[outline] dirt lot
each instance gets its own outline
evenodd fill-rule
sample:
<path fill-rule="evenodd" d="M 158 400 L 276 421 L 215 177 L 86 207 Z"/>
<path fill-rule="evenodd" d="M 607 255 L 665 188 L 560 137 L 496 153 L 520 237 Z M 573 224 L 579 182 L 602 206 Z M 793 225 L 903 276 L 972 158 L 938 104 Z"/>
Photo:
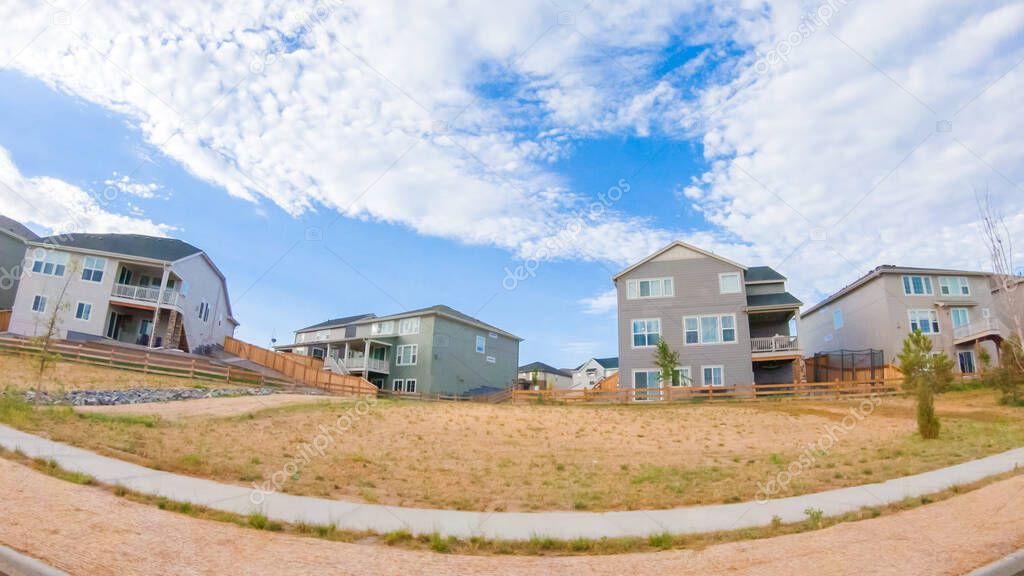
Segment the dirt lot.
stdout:
<path fill-rule="evenodd" d="M 183 378 L 150 375 L 139 372 L 68 362 L 57 362 L 46 370 L 42 383 L 43 390 L 51 393 L 72 390 L 108 390 L 140 387 L 185 388 L 197 385 L 203 385 L 229 388 L 235 386 L 222 382 L 212 383 L 208 381 L 194 380 Z M 11 388 L 21 390 L 36 389 L 38 365 L 35 358 L 4 354 L 0 354 L 0 390 Z"/>
<path fill-rule="evenodd" d="M 244 485 L 263 482 L 292 461 L 300 466 L 281 489 L 285 492 L 366 502 L 439 508 L 506 511 L 647 509 L 756 499 L 759 487 L 799 460 L 808 448 L 842 423 L 856 404 L 792 402 L 746 404 L 588 407 L 574 406 L 496 405 L 380 401 L 341 432 L 329 432 L 325 455 L 303 460 L 301 448 L 353 412 L 351 403 L 294 404 L 239 414 L 233 407 L 215 410 L 233 416 L 198 416 L 180 420 L 100 414 L 76 415 L 69 410 L 0 406 L 0 421 L 55 439 L 155 468 Z M 922 441 L 916 436 L 913 407 L 905 401 L 887 401 L 848 431 L 839 434 L 828 452 L 812 452 L 813 464 L 803 469 L 776 497 L 869 483 L 934 469 L 1024 445 L 1024 410 L 998 407 L 990 391 L 942 395 L 937 402 L 944 429 L 940 441 Z M 225 400 L 217 400 L 195 407 L 204 410 Z"/>
<path fill-rule="evenodd" d="M 75 411 L 85 413 L 98 413 L 116 416 L 121 415 L 153 416 L 169 420 L 188 418 L 237 416 L 264 409 L 301 404 L 329 404 L 333 401 L 330 397 L 298 394 L 274 394 L 267 396 L 246 396 L 223 398 L 209 398 L 194 400 L 111 406 L 89 406 L 75 407 Z"/>
<path fill-rule="evenodd" d="M 456 556 L 330 541 L 264 532 L 168 512 L 119 498 L 101 489 L 64 482 L 0 458 L 0 542 L 75 575 L 124 574 L 226 574 L 435 575 L 478 574 L 533 575 L 558 573 L 619 576 L 628 574 L 673 575 L 755 574 L 764 576 L 798 574 L 829 576 L 872 574 L 900 576 L 905 574 L 960 575 L 1024 547 L 1024 476 L 1018 476 L 945 501 L 875 519 L 843 524 L 822 530 L 769 539 L 712 546 L 702 550 L 683 550 L 614 556 L 540 557 Z"/>

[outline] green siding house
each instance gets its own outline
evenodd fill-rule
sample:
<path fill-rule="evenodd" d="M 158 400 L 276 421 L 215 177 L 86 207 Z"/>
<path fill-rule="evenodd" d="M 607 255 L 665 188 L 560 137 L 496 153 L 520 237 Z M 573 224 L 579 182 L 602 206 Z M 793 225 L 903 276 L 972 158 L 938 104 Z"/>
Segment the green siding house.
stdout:
<path fill-rule="evenodd" d="M 296 331 L 294 343 L 276 347 L 280 351 L 324 358 L 326 370 L 362 376 L 382 390 L 404 393 L 470 395 L 505 389 L 513 385 L 516 379 L 521 338 L 446 306 L 439 305 L 386 316 L 365 314 L 332 319 Z"/>

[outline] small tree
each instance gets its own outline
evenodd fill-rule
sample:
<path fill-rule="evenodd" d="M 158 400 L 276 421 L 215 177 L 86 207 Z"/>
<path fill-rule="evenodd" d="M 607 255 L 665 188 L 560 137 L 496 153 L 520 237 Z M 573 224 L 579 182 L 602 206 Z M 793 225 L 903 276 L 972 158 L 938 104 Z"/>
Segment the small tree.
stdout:
<path fill-rule="evenodd" d="M 953 363 L 945 354 L 932 354 L 932 341 L 919 330 L 916 330 L 904 340 L 902 351 L 898 356 L 901 370 L 905 378 L 905 387 L 915 391 L 917 396 L 917 420 L 919 432 L 924 439 L 937 439 L 940 429 L 940 424 L 934 410 L 934 394 L 949 385 L 953 379 L 952 371 Z"/>
<path fill-rule="evenodd" d="M 539 375 L 537 369 L 534 369 L 531 374 L 531 389 L 538 390 L 538 381 Z"/>
<path fill-rule="evenodd" d="M 42 395 L 43 380 L 46 371 L 49 366 L 59 360 L 60 355 L 52 351 L 53 341 L 58 337 L 61 320 L 61 312 L 66 309 L 68 305 L 65 301 L 66 294 L 72 278 L 75 274 L 76 267 L 68 266 L 65 273 L 67 277 L 55 302 L 46 319 L 41 332 L 29 340 L 34 344 L 41 347 L 37 362 L 38 369 L 37 374 L 36 392 L 33 401 L 38 404 Z"/>
<path fill-rule="evenodd" d="M 1024 404 L 1024 372 L 1020 368 L 1024 363 L 1024 351 L 1015 334 L 1001 344 L 1000 365 L 986 375 L 986 380 L 1002 393 L 1001 403 L 1018 406 Z"/>
<path fill-rule="evenodd" d="M 663 387 L 671 386 L 675 370 L 679 364 L 679 354 L 671 349 L 664 339 L 660 339 L 654 352 L 656 366 L 659 368 Z"/>

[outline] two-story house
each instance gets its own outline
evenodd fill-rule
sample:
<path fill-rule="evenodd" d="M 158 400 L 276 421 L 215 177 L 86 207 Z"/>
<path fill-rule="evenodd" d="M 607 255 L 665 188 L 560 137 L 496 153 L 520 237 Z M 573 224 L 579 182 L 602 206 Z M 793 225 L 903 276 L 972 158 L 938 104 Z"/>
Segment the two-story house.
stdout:
<path fill-rule="evenodd" d="M 0 311 L 10 311 L 13 307 L 22 271 L 28 241 L 39 241 L 39 236 L 22 224 L 10 218 L 0 215 Z M 0 326 L 0 331 L 6 330 L 6 326 Z"/>
<path fill-rule="evenodd" d="M 619 368 L 619 360 L 616 356 L 607 358 L 591 358 L 579 366 L 573 371 L 572 380 L 572 389 L 592 389 L 601 381 L 618 372 Z"/>
<path fill-rule="evenodd" d="M 518 367 L 518 378 L 521 386 L 526 385 L 529 389 L 560 390 L 573 388 L 572 372 L 554 367 L 545 363 L 537 361 Z M 536 377 L 536 383 L 533 382 Z"/>
<path fill-rule="evenodd" d="M 516 383 L 521 338 L 446 306 L 439 305 L 386 316 L 367 314 L 335 319 L 297 330 L 294 343 L 275 347 L 280 351 L 325 358 L 325 368 L 333 371 L 361 375 L 379 388 L 395 392 L 437 394 L 466 394 L 508 388 Z"/>
<path fill-rule="evenodd" d="M 933 351 L 945 353 L 955 360 L 956 368 L 963 373 L 974 373 L 980 369 L 978 354 L 984 348 L 994 363 L 998 361 L 998 344 L 1008 334 L 1007 328 L 997 315 L 989 273 L 984 272 L 882 265 L 803 312 L 801 321 L 803 342 L 809 354 L 841 350 L 875 349 L 883 351 L 885 362 L 893 363 L 902 349 L 902 343 L 910 332 L 918 329 L 933 341 Z"/>
<path fill-rule="evenodd" d="M 802 351 L 795 333 L 801 302 L 786 291 L 785 277 L 769 267 L 748 267 L 678 240 L 622 271 L 613 278 L 617 292 L 619 352 L 619 387 L 642 389 L 675 386 L 750 386 L 755 383 L 786 383 L 800 380 Z M 657 344 L 663 339 L 679 356 L 679 364 L 672 382 L 663 384 L 654 357 Z M 638 394 L 638 398 L 653 399 L 650 395 Z"/>
<path fill-rule="evenodd" d="M 109 339 L 153 348 L 192 350 L 200 346 L 223 343 L 224 337 L 232 335 L 238 324 L 232 314 L 225 278 L 205 252 L 181 240 L 129 234 L 102 234 L 74 233 L 29 240 L 10 322 L 10 332 L 30 336 L 46 334 L 50 318 L 56 313 L 56 337 L 75 340 Z"/>

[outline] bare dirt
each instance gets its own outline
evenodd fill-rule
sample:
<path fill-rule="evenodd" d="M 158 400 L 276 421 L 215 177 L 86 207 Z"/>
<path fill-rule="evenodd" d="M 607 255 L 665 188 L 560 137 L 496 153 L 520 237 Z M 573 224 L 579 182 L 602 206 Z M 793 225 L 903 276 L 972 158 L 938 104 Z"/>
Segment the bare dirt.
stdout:
<path fill-rule="evenodd" d="M 112 406 L 85 406 L 75 407 L 76 411 L 86 413 L 100 413 L 118 415 L 156 416 L 163 419 L 174 420 L 186 418 L 211 417 L 231 417 L 269 408 L 301 404 L 330 403 L 331 397 L 297 394 L 274 394 L 266 396 L 246 396 L 204 399 Z"/>

